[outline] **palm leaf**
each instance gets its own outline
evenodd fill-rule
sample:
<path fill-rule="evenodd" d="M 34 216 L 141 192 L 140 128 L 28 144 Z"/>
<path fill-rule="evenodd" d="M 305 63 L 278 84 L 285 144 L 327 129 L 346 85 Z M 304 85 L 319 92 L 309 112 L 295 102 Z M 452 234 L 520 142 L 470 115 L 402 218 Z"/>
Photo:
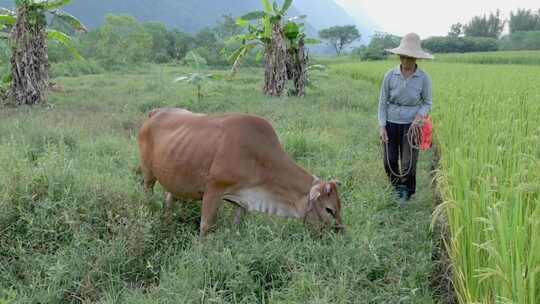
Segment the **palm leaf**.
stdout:
<path fill-rule="evenodd" d="M 246 20 L 241 18 L 239 18 L 236 20 L 236 24 L 240 27 L 245 27 L 249 25 L 249 21 Z"/>
<path fill-rule="evenodd" d="M 32 6 L 47 10 L 52 10 L 57 9 L 66 5 L 72 2 L 72 0 L 33 0 L 29 1 L 31 2 L 30 6 Z"/>
<path fill-rule="evenodd" d="M 178 77 L 173 80 L 174 84 L 175 83 L 182 81 L 185 81 L 191 78 L 188 76 L 180 76 L 182 77 Z"/>
<path fill-rule="evenodd" d="M 262 11 L 253 11 L 240 17 L 240 19 L 248 21 L 259 19 L 260 19 L 266 16 L 268 14 Z"/>
<path fill-rule="evenodd" d="M 52 14 L 68 25 L 75 30 L 81 32 L 87 32 L 87 28 L 83 25 L 81 21 L 72 15 L 64 11 L 56 10 L 50 12 Z"/>
<path fill-rule="evenodd" d="M 270 39 L 272 35 L 272 28 L 273 26 L 271 20 L 269 16 L 266 16 L 264 19 L 264 32 L 263 34 L 264 38 L 268 38 Z"/>
<path fill-rule="evenodd" d="M 273 3 L 273 11 L 275 15 L 280 14 L 280 12 L 278 4 L 275 0 Z"/>
<path fill-rule="evenodd" d="M 293 2 L 293 0 L 285 0 L 285 1 L 281 10 L 281 15 L 286 15 L 287 10 L 290 8 Z"/>
<path fill-rule="evenodd" d="M 228 61 L 232 63 L 236 62 L 236 61 L 241 54 L 242 54 L 243 50 L 246 46 L 247 45 L 243 45 L 237 49 L 228 57 Z"/>
<path fill-rule="evenodd" d="M 300 36 L 300 27 L 297 23 L 293 22 L 289 22 L 284 26 L 283 31 L 285 35 L 288 39 L 293 40 Z"/>
<path fill-rule="evenodd" d="M 47 30 L 48 36 L 49 38 L 53 40 L 58 42 L 68 49 L 76 58 L 80 60 L 84 60 L 83 58 L 78 51 L 74 46 L 73 39 L 69 36 L 64 33 L 61 32 L 56 30 L 49 29 Z"/>
<path fill-rule="evenodd" d="M 247 44 L 240 48 L 240 51 L 237 56 L 233 64 L 231 71 L 231 76 L 235 74 L 240 63 L 245 56 L 252 50 L 256 47 L 256 44 L 252 43 L 253 44 Z"/>
<path fill-rule="evenodd" d="M 261 0 L 262 3 L 264 7 L 265 11 L 267 14 L 271 14 L 272 12 L 272 8 L 271 4 L 269 0 Z"/>

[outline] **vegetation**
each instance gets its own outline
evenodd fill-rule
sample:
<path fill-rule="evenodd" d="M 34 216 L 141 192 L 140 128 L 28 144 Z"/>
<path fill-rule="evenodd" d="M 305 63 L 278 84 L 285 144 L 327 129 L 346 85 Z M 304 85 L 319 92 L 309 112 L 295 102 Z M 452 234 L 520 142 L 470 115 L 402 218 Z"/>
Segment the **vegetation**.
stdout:
<path fill-rule="evenodd" d="M 232 42 L 242 42 L 238 49 L 232 53 L 229 59 L 233 64 L 232 70 L 234 74 L 242 60 L 254 49 L 258 49 L 258 57 L 265 57 L 265 79 L 263 91 L 268 96 L 281 96 L 286 92 L 288 80 L 293 80 L 294 88 L 289 90 L 290 94 L 296 96 L 304 96 L 307 81 L 308 59 L 305 47 L 306 42 L 303 24 L 295 21 L 304 17 L 297 17 L 284 20 L 288 10 L 292 4 L 292 0 L 284 1 L 282 8 L 274 1 L 272 6 L 269 0 L 261 0 L 265 11 L 257 11 L 249 13 L 241 17 L 238 22 L 243 27 L 247 27 L 248 31 L 233 37 Z"/>
<path fill-rule="evenodd" d="M 353 50 L 353 56 L 357 57 L 361 60 L 382 60 L 388 58 L 388 52 L 386 52 L 386 49 L 390 49 L 399 46 L 401 39 L 401 37 L 385 33 L 378 32 L 372 37 L 370 42 L 368 46 L 362 46 L 357 48 Z"/>
<path fill-rule="evenodd" d="M 439 53 L 453 53 L 476 52 L 481 52 L 498 51 L 498 42 L 496 38 L 474 37 L 460 37 L 448 36 L 446 37 L 431 37 L 423 40 L 422 43 L 423 47 L 432 52 Z"/>
<path fill-rule="evenodd" d="M 191 87 L 171 82 L 175 77 L 197 71 L 184 67 L 149 65 L 129 73 L 120 72 L 56 79 L 66 90 L 49 96 L 55 109 L 24 107 L 0 110 L 0 154 L 0 299 L 10 303 L 223 303 L 353 303 L 360 299 L 373 303 L 436 303 L 430 286 L 433 267 L 431 237 L 429 229 L 432 195 L 429 185 L 430 155 L 423 155 L 419 174 L 420 192 L 413 204 L 401 210 L 393 200 L 382 167 L 376 133 L 377 88 L 369 83 L 356 81 L 331 70 L 319 89 L 302 98 L 266 98 L 259 90 L 263 72 L 262 68 L 245 68 L 233 79 L 206 83 L 204 99 L 198 102 Z M 343 183 L 341 190 L 348 233 L 343 237 L 332 234 L 316 235 L 298 221 L 250 213 L 238 229 L 233 224 L 234 210 L 226 205 L 220 213 L 218 228 L 204 240 L 198 238 L 200 203 L 185 202 L 178 205 L 171 222 L 162 219 L 163 190 L 158 188 L 154 197 L 146 199 L 135 169 L 138 165 L 137 133 L 149 110 L 161 106 L 176 106 L 207 113 L 242 112 L 261 115 L 272 121 L 287 152 L 305 168 L 323 178 L 339 178 Z M 227 71 L 208 70 L 204 72 L 225 76 Z"/>
<path fill-rule="evenodd" d="M 540 31 L 540 9 L 535 12 L 531 10 L 519 9 L 515 12 L 511 12 L 509 20 L 509 30 L 511 34 L 518 32 L 536 31 Z"/>
<path fill-rule="evenodd" d="M 466 24 L 457 23 L 452 25 L 447 37 L 432 37 L 425 40 L 424 45 L 433 52 L 443 53 L 458 52 L 478 52 L 504 50 L 540 50 L 540 10 L 537 12 L 531 10 L 520 9 L 510 12 L 510 18 L 506 20 L 501 18 L 499 11 L 492 13 L 488 16 L 475 16 Z M 501 37 L 501 33 L 506 23 L 509 24 L 510 34 Z"/>
<path fill-rule="evenodd" d="M 497 10 L 495 13 L 490 13 L 488 18 L 486 15 L 482 16 L 477 16 L 473 17 L 469 23 L 463 26 L 463 30 L 466 36 L 473 37 L 479 37 L 498 38 L 502 32 L 505 22 L 500 15 L 500 11 Z"/>
<path fill-rule="evenodd" d="M 523 32 L 515 32 L 509 35 L 503 36 L 499 41 L 499 50 L 540 50 L 540 31 L 525 31 Z"/>
<path fill-rule="evenodd" d="M 197 92 L 197 102 L 200 103 L 204 97 L 202 92 L 203 86 L 205 82 L 211 79 L 216 79 L 220 78 L 213 74 L 204 73 L 202 68 L 206 65 L 201 61 L 205 59 L 199 57 L 196 53 L 190 52 L 186 58 L 189 58 L 191 62 L 191 66 L 195 71 L 184 76 L 177 77 L 174 81 L 176 83 L 181 82 L 185 82 L 195 87 Z"/>
<path fill-rule="evenodd" d="M 447 243 L 453 265 L 453 280 L 460 303 L 517 303 L 532 304 L 540 301 L 540 239 L 537 232 L 540 228 L 540 175 L 536 169 L 540 162 L 540 155 L 536 146 L 540 130 L 535 121 L 540 109 L 535 97 L 540 93 L 538 86 L 532 85 L 540 80 L 535 66 L 513 66 L 449 64 L 433 62 L 421 64 L 439 85 L 433 98 L 439 102 L 434 117 L 440 157 L 440 168 L 437 175 L 437 188 L 442 196 L 443 204 L 438 207 L 434 217 L 447 216 L 450 230 L 450 238 Z M 383 74 L 393 63 L 363 63 L 354 65 L 349 64 L 336 67 L 338 73 L 347 74 L 356 79 L 363 79 L 381 84 Z"/>
<path fill-rule="evenodd" d="M 175 28 L 187 33 L 196 33 L 208 26 L 213 26 L 216 22 L 220 20 L 225 12 L 238 16 L 257 7 L 255 1 L 233 0 L 229 0 L 225 2 L 210 0 L 184 0 L 180 1 L 160 0 L 129 0 L 129 2 L 122 1 L 100 0 L 84 1 L 78 0 L 71 3 L 65 8 L 74 15 L 78 16 L 89 28 L 94 29 L 103 26 L 103 16 L 111 13 L 117 15 L 129 15 L 134 17 L 141 22 L 154 21 L 158 20 L 168 28 Z M 0 0 L 0 6 L 8 7 L 12 7 L 14 0 Z"/>
<path fill-rule="evenodd" d="M 452 25 L 451 24 L 451 28 L 448 34 L 448 37 L 458 37 L 462 35 L 463 33 L 463 25 L 459 22 Z"/>
<path fill-rule="evenodd" d="M 341 55 L 346 47 L 356 40 L 360 39 L 361 35 L 355 25 L 346 25 L 344 26 L 334 26 L 327 29 L 324 29 L 319 32 L 319 37 L 322 39 L 327 41 L 327 43 L 335 49 L 337 55 Z"/>
<path fill-rule="evenodd" d="M 453 24 L 448 36 L 423 40 L 424 47 L 434 52 L 472 52 L 467 54 L 439 54 L 436 61 L 419 63 L 434 79 L 436 154 L 422 155 L 418 198 L 404 208 L 397 207 L 385 177 L 376 136 L 376 113 L 379 88 L 385 72 L 398 63 L 394 60 L 356 63 L 349 57 L 317 58 L 311 67 L 307 56 L 304 17 L 286 19 L 293 0 L 272 3 L 262 0 L 264 10 L 250 13 L 237 20 L 227 15 L 216 26 L 204 28 L 192 35 L 155 22 L 143 23 L 132 17 L 109 15 L 102 26 L 83 35 L 84 27 L 74 16 L 55 10 L 70 0 L 16 0 L 17 11 L 0 14 L 0 36 L 11 30 L 10 41 L 0 39 L 0 72 L 13 75 L 13 92 L 20 104 L 45 103 L 49 87 L 54 107 L 1 108 L 0 115 L 0 249 L 0 303 L 162 303 L 166 302 L 269 303 L 375 303 L 437 303 L 454 295 L 439 282 L 452 281 L 459 303 L 509 303 L 538 304 L 540 300 L 540 154 L 537 147 L 540 129 L 535 120 L 540 110 L 539 51 L 477 52 L 504 49 L 540 48 L 537 12 L 522 9 L 510 15 L 511 34 L 499 37 L 504 21 L 498 12 L 473 18 L 468 24 Z M 320 234 L 305 228 L 300 221 L 251 214 L 241 226 L 232 225 L 232 207 L 223 206 L 217 230 L 204 240 L 197 237 L 200 204 L 186 201 L 178 205 L 171 220 L 162 216 L 164 189 L 147 198 L 141 189 L 138 168 L 137 133 L 149 110 L 158 107 L 180 107 L 203 113 L 245 112 L 262 115 L 273 123 L 286 150 L 299 164 L 323 178 L 339 178 L 343 183 L 344 216 L 348 235 Z M 384 50 L 398 45 L 401 37 L 377 32 L 368 46 L 355 49 L 352 57 L 367 60 L 387 59 Z M 429 224 L 448 229 L 440 238 L 448 250 L 451 267 L 439 255 L 437 230 L 429 231 Z M 307 71 L 325 70 L 319 89 L 302 98 L 313 82 Z M 349 40 L 338 38 L 336 26 L 320 35 L 335 41 L 338 54 Z M 233 60 L 234 79 L 218 68 L 228 65 Z M 263 80 L 265 94 L 280 98 L 269 98 L 256 92 Z M 351 27 L 340 27 L 352 39 L 355 34 Z M 264 57 L 264 69 L 255 63 Z M 433 162 L 438 161 L 438 169 L 432 173 Z M 88 59 L 79 61 L 79 51 Z M 241 61 L 248 63 L 239 71 Z"/>
<path fill-rule="evenodd" d="M 57 9 L 67 4 L 71 0 L 53 0 L 49 1 L 31 0 L 16 0 L 16 13 L 3 8 L 7 14 L 0 16 L 0 24 L 2 28 L 8 26 L 11 30 L 9 41 L 12 52 L 11 57 L 11 72 L 10 76 L 11 84 L 9 95 L 17 104 L 43 104 L 47 102 L 47 91 L 49 87 L 49 76 L 48 71 L 49 67 L 47 41 L 47 37 L 57 40 L 67 47 L 72 52 L 78 55 L 72 45 L 69 36 L 56 30 L 46 30 L 47 22 L 47 14 L 52 14 L 59 21 L 77 31 L 86 31 L 85 27 L 76 18 L 69 14 Z"/>
<path fill-rule="evenodd" d="M 497 52 L 485 52 L 461 54 L 442 54 L 437 56 L 436 60 L 437 62 L 460 63 L 483 64 L 488 64 L 505 65 L 509 64 L 522 65 L 540 65 L 540 51 L 499 51 Z"/>

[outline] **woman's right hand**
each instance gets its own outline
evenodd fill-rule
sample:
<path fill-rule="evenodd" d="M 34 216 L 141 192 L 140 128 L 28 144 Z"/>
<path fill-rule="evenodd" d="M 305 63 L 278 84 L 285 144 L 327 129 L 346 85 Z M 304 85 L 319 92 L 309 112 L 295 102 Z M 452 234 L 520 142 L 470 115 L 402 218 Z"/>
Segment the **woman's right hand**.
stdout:
<path fill-rule="evenodd" d="M 388 143 L 388 136 L 387 132 L 386 127 L 380 127 L 379 132 L 380 139 L 384 144 Z"/>

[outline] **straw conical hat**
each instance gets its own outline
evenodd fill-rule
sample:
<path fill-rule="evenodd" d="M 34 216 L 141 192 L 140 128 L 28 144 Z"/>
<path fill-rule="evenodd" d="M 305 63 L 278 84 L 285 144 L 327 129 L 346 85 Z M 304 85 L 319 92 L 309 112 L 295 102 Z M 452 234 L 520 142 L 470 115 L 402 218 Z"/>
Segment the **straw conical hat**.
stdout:
<path fill-rule="evenodd" d="M 392 49 L 387 49 L 385 50 L 394 54 L 402 55 L 419 59 L 433 59 L 434 56 L 424 51 L 421 46 L 421 42 L 420 38 L 417 34 L 413 33 L 409 33 L 404 36 L 401 41 L 399 47 Z"/>

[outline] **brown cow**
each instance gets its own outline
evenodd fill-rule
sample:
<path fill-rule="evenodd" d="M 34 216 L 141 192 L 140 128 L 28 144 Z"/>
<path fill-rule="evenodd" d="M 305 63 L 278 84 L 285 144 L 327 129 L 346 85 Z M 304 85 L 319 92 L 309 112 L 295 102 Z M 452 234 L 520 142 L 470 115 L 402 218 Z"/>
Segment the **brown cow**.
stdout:
<path fill-rule="evenodd" d="M 172 206 L 173 200 L 183 198 L 202 199 L 202 211 L 200 227 L 200 234 L 205 235 L 212 226 L 222 200 L 234 203 L 238 207 L 234 221 L 238 223 L 244 210 L 264 212 L 282 216 L 299 218 L 309 222 L 322 224 L 327 227 L 334 222 L 338 230 L 343 230 L 341 218 L 341 204 L 336 181 L 324 182 L 310 174 L 291 160 L 281 146 L 273 127 L 265 119 L 255 116 L 243 114 L 229 114 L 214 116 L 193 113 L 183 109 L 158 109 L 152 111 L 140 130 L 139 139 L 141 162 L 145 191 L 151 193 L 156 180 L 167 190 L 167 210 Z"/>

